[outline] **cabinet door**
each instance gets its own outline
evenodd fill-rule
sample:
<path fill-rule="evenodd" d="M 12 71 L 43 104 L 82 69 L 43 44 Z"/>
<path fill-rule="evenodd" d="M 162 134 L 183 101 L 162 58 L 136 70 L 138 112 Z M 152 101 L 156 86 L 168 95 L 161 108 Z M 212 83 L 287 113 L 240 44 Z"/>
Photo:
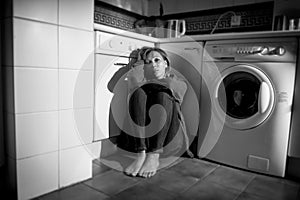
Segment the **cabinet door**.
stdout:
<path fill-rule="evenodd" d="M 121 101 L 120 94 L 115 94 L 113 90 L 108 85 L 112 78 L 115 73 L 122 67 L 121 63 L 128 63 L 128 58 L 121 57 L 109 55 L 104 55 L 98 54 L 96 55 L 95 78 L 95 103 L 94 107 L 95 111 L 94 122 L 94 141 L 104 139 L 115 136 L 120 134 L 121 129 L 115 121 L 109 121 L 113 119 L 112 113 L 110 111 L 111 105 L 111 101 L 115 98 L 120 99 L 118 106 L 120 106 L 119 110 L 126 106 L 126 96 L 123 96 L 125 100 Z M 117 84 L 119 82 L 121 86 L 127 91 L 127 85 L 120 83 L 120 82 L 125 83 L 124 77 L 123 80 L 114 80 Z M 115 109 L 118 110 L 118 108 Z"/>

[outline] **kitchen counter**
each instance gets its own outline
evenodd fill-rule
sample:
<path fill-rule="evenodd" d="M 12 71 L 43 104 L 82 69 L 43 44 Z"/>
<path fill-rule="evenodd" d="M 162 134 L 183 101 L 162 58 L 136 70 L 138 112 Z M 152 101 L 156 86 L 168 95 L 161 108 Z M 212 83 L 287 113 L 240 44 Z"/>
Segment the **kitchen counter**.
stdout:
<path fill-rule="evenodd" d="M 97 31 L 101 31 L 110 33 L 118 35 L 122 35 L 128 37 L 135 38 L 146 41 L 151 42 L 158 43 L 181 42 L 203 41 L 216 40 L 242 39 L 253 38 L 269 38 L 292 37 L 300 37 L 300 32 L 299 30 L 291 31 L 266 31 L 256 32 L 222 33 L 210 34 L 198 35 L 194 35 L 186 36 L 179 38 L 157 38 L 148 36 L 133 32 L 122 30 L 120 29 L 107 26 L 98 24 L 94 24 L 94 30 Z"/>

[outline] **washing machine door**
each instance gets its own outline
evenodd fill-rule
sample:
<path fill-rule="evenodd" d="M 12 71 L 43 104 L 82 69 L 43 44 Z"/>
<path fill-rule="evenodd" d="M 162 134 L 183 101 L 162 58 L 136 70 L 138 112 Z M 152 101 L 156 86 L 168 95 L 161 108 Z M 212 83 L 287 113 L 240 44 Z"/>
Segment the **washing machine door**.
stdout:
<path fill-rule="evenodd" d="M 224 121 L 226 126 L 228 126 L 234 129 L 250 129 L 260 125 L 266 120 L 273 110 L 275 98 L 274 89 L 270 80 L 264 72 L 254 66 L 248 65 L 237 65 L 230 67 L 221 72 L 221 78 L 217 81 L 214 94 L 214 104 L 215 112 L 218 117 L 225 117 Z"/>

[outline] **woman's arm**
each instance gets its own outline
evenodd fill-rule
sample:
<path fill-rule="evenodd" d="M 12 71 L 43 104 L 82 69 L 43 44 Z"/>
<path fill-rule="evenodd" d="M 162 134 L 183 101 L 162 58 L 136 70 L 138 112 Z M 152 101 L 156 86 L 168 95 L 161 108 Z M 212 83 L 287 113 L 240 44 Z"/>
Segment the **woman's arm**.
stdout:
<path fill-rule="evenodd" d="M 184 96 L 187 90 L 187 84 L 184 80 L 179 78 L 173 74 L 171 74 L 165 79 L 167 83 L 169 88 L 171 89 L 172 93 L 176 100 L 178 100 L 180 104 L 182 103 Z"/>

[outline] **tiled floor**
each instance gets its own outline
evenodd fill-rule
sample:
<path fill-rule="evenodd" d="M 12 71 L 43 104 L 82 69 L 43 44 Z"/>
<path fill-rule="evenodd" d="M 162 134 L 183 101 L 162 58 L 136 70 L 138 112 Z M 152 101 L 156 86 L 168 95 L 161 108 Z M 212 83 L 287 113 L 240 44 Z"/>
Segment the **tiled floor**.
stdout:
<path fill-rule="evenodd" d="M 205 199 L 214 200 L 269 200 L 293 200 L 300 199 L 300 184 L 294 181 L 273 177 L 258 174 L 236 169 L 197 159 L 181 158 L 174 165 L 161 169 L 153 178 L 147 179 L 136 177 L 130 177 L 125 175 L 119 170 L 112 169 L 98 162 L 93 163 L 94 172 L 93 178 L 83 182 L 49 194 L 42 196 L 36 199 L 43 200 L 76 200 L 87 199 L 91 200 L 95 199 L 100 200 L 104 199 L 121 200 L 170 200 L 168 199 L 181 200 L 186 199 L 191 200 L 196 199 L 207 200 Z"/>

